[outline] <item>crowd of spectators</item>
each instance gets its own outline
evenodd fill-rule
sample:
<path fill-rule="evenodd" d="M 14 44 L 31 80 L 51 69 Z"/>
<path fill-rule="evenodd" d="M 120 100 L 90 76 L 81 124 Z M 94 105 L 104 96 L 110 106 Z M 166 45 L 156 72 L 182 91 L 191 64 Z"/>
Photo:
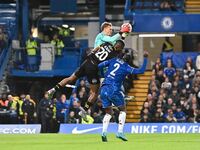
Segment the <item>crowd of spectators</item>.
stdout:
<path fill-rule="evenodd" d="M 192 123 L 196 122 L 200 122 L 200 70 L 197 70 L 195 64 L 189 56 L 186 62 L 184 68 L 180 69 L 175 68 L 171 59 L 168 59 L 166 64 L 162 64 L 159 57 L 157 60 L 152 69 L 153 73 L 152 78 L 150 81 L 149 86 L 148 95 L 146 100 L 141 111 L 141 122 L 192 122 Z"/>
<path fill-rule="evenodd" d="M 174 1 L 170 0 L 163 0 L 160 4 L 160 11 L 177 11 L 177 7 Z"/>
<path fill-rule="evenodd" d="M 41 100 L 33 100 L 30 95 L 21 94 L 20 96 L 13 95 L 2 94 L 0 98 L 0 124 L 28 124 L 41 123 L 42 127 L 42 132 L 57 132 L 59 127 L 59 123 L 80 123 L 84 124 L 97 123 L 102 123 L 104 113 L 101 101 L 98 97 L 98 99 L 92 108 L 88 110 L 88 116 L 91 120 L 88 122 L 84 121 L 81 117 L 80 113 L 79 106 L 84 106 L 88 98 L 89 94 L 89 90 L 88 85 L 86 80 L 82 79 L 75 90 L 73 91 L 71 96 L 67 100 L 67 96 L 65 94 L 61 94 L 58 98 L 50 99 L 49 100 L 47 92 Z M 118 110 L 114 108 L 114 113 L 112 121 L 117 121 L 118 115 Z"/>

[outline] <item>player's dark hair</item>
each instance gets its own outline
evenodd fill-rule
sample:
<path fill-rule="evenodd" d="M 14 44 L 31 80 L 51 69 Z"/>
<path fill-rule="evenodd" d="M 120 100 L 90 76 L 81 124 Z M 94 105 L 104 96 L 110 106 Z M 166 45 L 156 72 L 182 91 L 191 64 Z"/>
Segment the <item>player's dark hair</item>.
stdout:
<path fill-rule="evenodd" d="M 127 53 L 125 53 L 122 59 L 126 62 L 129 63 L 130 58 L 130 54 L 129 56 Z"/>
<path fill-rule="evenodd" d="M 116 46 L 120 46 L 121 50 L 124 48 L 125 44 L 122 40 L 117 40 L 115 44 L 114 43 L 114 48 Z"/>

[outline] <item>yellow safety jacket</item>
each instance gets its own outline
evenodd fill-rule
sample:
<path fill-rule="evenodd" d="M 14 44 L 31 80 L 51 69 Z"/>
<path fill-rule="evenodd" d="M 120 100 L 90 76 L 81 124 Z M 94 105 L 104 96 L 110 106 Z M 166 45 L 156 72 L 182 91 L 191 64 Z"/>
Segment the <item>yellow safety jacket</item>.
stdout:
<path fill-rule="evenodd" d="M 166 47 L 165 47 L 164 51 L 168 52 L 166 51 L 172 51 L 173 49 L 173 45 L 172 45 L 166 41 L 164 43 Z"/>
<path fill-rule="evenodd" d="M 55 55 L 61 56 L 62 54 L 62 49 L 64 48 L 64 44 L 61 40 L 57 39 L 58 40 L 53 40 L 52 39 L 51 44 L 54 45 L 55 49 Z"/>
<path fill-rule="evenodd" d="M 17 110 L 17 106 L 19 99 L 19 97 L 15 96 L 17 97 L 13 97 L 13 100 L 11 104 L 11 109 L 13 110 Z"/>
<path fill-rule="evenodd" d="M 36 55 L 37 43 L 36 41 L 32 41 L 29 39 L 26 43 L 26 45 L 27 55 L 31 56 L 35 56 Z"/>
<path fill-rule="evenodd" d="M 20 100 L 18 101 L 19 105 L 19 115 L 23 115 L 22 107 L 23 101 L 24 100 Z"/>
<path fill-rule="evenodd" d="M 17 103 L 19 103 L 15 100 L 13 100 L 11 104 L 11 109 L 13 110 L 17 110 Z"/>
<path fill-rule="evenodd" d="M 70 32 L 70 30 L 69 29 L 65 29 L 61 28 L 59 31 L 59 35 L 60 35 L 64 37 L 65 37 L 69 36 Z"/>
<path fill-rule="evenodd" d="M 88 121 L 86 121 L 88 122 L 84 121 L 83 117 L 81 120 L 81 123 L 84 124 L 93 124 L 94 120 L 90 115 L 87 115 L 86 117 Z"/>
<path fill-rule="evenodd" d="M 56 106 L 54 104 L 53 109 L 53 119 L 56 119 Z"/>

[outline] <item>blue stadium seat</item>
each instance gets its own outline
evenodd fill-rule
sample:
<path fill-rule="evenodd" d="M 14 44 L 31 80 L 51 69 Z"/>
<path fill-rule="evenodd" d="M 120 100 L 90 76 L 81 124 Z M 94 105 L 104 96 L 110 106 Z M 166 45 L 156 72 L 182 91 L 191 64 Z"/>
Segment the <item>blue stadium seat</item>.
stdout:
<path fill-rule="evenodd" d="M 183 13 L 184 3 L 184 1 L 182 0 L 174 1 L 175 5 L 176 5 L 177 11 L 163 11 L 161 12 L 160 9 L 160 5 L 162 1 L 158 0 L 142 0 L 144 1 L 139 0 L 135 0 L 130 7 L 131 7 L 133 12 L 138 13 L 166 13 L 166 12 L 169 13 Z M 126 10 L 124 11 L 128 11 L 130 10 Z"/>
<path fill-rule="evenodd" d="M 56 70 L 59 69 L 65 70 L 71 73 L 71 72 L 75 71 L 75 70 L 80 64 L 80 50 L 78 49 L 71 48 L 73 49 L 65 49 L 63 53 L 63 56 L 57 57 L 56 57 L 53 68 L 54 69 Z"/>

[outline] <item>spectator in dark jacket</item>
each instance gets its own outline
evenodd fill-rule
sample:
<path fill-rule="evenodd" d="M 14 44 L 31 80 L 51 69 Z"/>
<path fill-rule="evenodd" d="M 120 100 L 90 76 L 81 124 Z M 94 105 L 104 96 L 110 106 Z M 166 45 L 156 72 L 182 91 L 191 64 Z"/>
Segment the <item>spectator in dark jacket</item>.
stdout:
<path fill-rule="evenodd" d="M 75 117 L 75 112 L 74 111 L 70 111 L 69 116 L 68 123 L 73 123 L 73 124 L 77 123 L 77 119 Z"/>
<path fill-rule="evenodd" d="M 48 98 L 48 93 L 45 93 L 44 96 L 44 98 L 39 102 L 38 107 L 38 118 L 41 123 L 41 132 L 44 133 L 48 133 L 52 131 L 53 122 L 53 118 L 54 112 L 53 113 L 54 106 L 53 101 L 49 99 Z"/>
<path fill-rule="evenodd" d="M 24 118 L 25 124 L 27 123 L 29 124 L 34 123 L 34 119 L 35 107 L 35 103 L 30 97 L 30 95 L 26 95 L 25 101 L 23 102 L 22 106 L 22 110 L 24 114 Z"/>

